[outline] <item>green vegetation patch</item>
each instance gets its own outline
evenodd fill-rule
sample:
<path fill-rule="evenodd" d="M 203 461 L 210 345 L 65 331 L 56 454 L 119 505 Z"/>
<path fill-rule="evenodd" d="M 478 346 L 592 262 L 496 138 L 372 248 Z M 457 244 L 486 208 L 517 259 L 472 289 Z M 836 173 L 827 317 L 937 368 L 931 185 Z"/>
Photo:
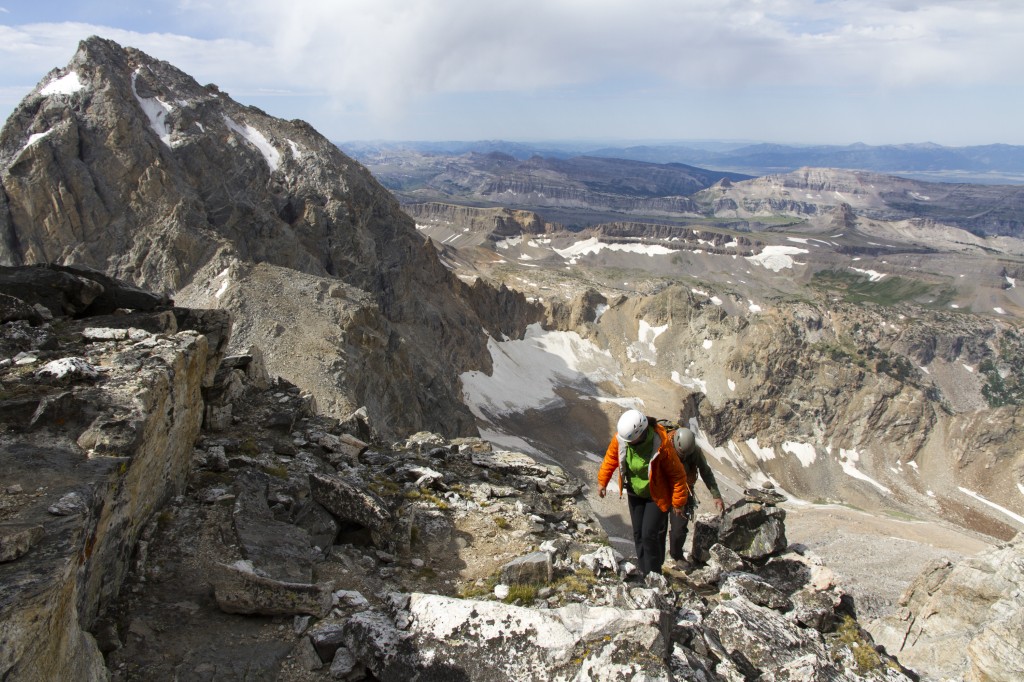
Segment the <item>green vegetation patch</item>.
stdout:
<path fill-rule="evenodd" d="M 489 596 L 493 593 L 494 587 L 498 584 L 499 578 L 495 574 L 485 579 L 466 585 L 462 585 L 458 590 L 458 596 L 463 599 L 477 599 Z"/>
<path fill-rule="evenodd" d="M 379 475 L 369 482 L 369 488 L 376 494 L 382 497 L 389 497 L 397 495 L 401 493 L 401 489 L 399 485 L 386 476 Z"/>
<path fill-rule="evenodd" d="M 423 488 L 416 490 L 410 490 L 404 493 L 405 500 L 414 501 L 420 501 L 432 504 L 439 509 L 444 510 L 448 509 L 449 505 L 443 500 L 435 495 L 430 490 Z"/>
<path fill-rule="evenodd" d="M 567 592 L 572 593 L 587 594 L 594 585 L 598 584 L 599 580 L 594 572 L 587 568 L 580 568 L 576 572 L 566 575 L 555 581 L 553 587 L 558 592 Z"/>
<path fill-rule="evenodd" d="M 843 619 L 836 632 L 838 642 L 848 648 L 852 654 L 858 673 L 863 675 L 881 668 L 885 665 L 880 656 L 874 648 L 865 638 L 858 624 L 854 619 L 847 615 Z"/>
<path fill-rule="evenodd" d="M 268 474 L 277 478 L 285 480 L 289 478 L 288 469 L 282 465 L 266 464 L 260 465 L 261 470 Z"/>
<path fill-rule="evenodd" d="M 1003 335 L 998 341 L 996 359 L 987 358 L 979 366 L 979 372 L 986 379 L 981 391 L 991 408 L 1012 405 L 1024 405 L 1024 342 L 1019 335 L 1011 331 Z"/>
<path fill-rule="evenodd" d="M 518 601 L 520 604 L 530 604 L 536 599 L 539 588 L 535 585 L 519 584 L 509 585 L 509 594 L 503 601 L 508 604 L 512 604 Z"/>
<path fill-rule="evenodd" d="M 888 276 L 873 283 L 866 275 L 844 270 L 824 270 L 815 273 L 812 279 L 812 285 L 825 290 L 841 292 L 848 303 L 873 303 L 878 305 L 889 306 L 912 301 L 920 302 L 925 298 L 930 305 L 942 305 L 952 298 L 952 292 L 949 288 L 917 280 L 896 276 Z"/>
<path fill-rule="evenodd" d="M 906 357 L 897 355 L 883 355 L 876 363 L 876 371 L 880 373 L 884 373 L 901 382 L 906 382 L 918 379 L 919 371 Z"/>

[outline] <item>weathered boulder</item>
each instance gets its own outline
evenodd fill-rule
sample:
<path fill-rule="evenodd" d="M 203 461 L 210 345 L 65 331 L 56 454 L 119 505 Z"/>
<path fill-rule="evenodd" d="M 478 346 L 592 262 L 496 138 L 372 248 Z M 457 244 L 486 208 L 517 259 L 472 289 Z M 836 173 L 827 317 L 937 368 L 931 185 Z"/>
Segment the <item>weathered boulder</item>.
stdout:
<path fill-rule="evenodd" d="M 16 321 L 24 321 L 33 326 L 41 324 L 45 320 L 54 318 L 52 314 L 47 308 L 38 304 L 30 304 L 16 297 L 0 291 L 0 324 Z"/>
<path fill-rule="evenodd" d="M 709 560 L 711 547 L 718 542 L 719 530 L 721 525 L 722 517 L 717 514 L 702 514 L 697 516 L 694 525 L 691 552 L 691 561 L 697 565 L 703 565 Z"/>
<path fill-rule="evenodd" d="M 501 578 L 504 583 L 511 584 L 538 585 L 547 585 L 552 581 L 553 569 L 551 555 L 545 551 L 539 551 L 517 558 L 501 567 Z"/>
<path fill-rule="evenodd" d="M 54 316 L 68 316 L 83 313 L 103 291 L 102 285 L 89 279 L 43 265 L 29 268 L 0 265 L 0 292 L 22 301 L 30 306 L 41 305 Z"/>
<path fill-rule="evenodd" d="M 835 619 L 835 609 L 838 605 L 838 601 L 833 593 L 817 591 L 812 589 L 801 589 L 790 597 L 793 607 L 788 616 L 798 624 L 824 632 L 831 630 Z"/>
<path fill-rule="evenodd" d="M 743 491 L 744 499 L 748 502 L 756 504 L 772 505 L 776 505 L 786 501 L 787 497 L 775 491 L 770 483 L 766 483 L 765 485 L 759 488 L 748 488 Z"/>
<path fill-rule="evenodd" d="M 732 506 L 723 517 L 719 533 L 719 542 L 735 551 L 745 558 L 753 560 L 765 559 L 784 550 L 787 546 L 784 523 L 786 511 L 778 507 L 762 505 L 745 501 Z"/>
<path fill-rule="evenodd" d="M 793 604 L 787 596 L 764 579 L 752 574 L 743 572 L 735 572 L 727 575 L 721 586 L 721 592 L 744 597 L 755 604 L 776 610 L 785 611 L 791 608 Z"/>
<path fill-rule="evenodd" d="M 358 462 L 358 457 L 369 448 L 368 444 L 352 435 L 345 433 L 335 434 L 321 433 L 314 436 L 314 441 L 326 449 L 328 458 L 332 463 L 337 464 L 344 462 L 351 464 Z"/>
<path fill-rule="evenodd" d="M 340 622 L 326 621 L 321 621 L 309 631 L 308 637 L 321 661 L 327 663 L 332 661 L 338 649 L 344 645 L 344 624 Z"/>
<path fill-rule="evenodd" d="M 694 585 L 706 587 L 718 584 L 723 578 L 725 574 L 745 569 L 745 564 L 743 560 L 737 553 L 721 544 L 716 543 L 709 551 L 708 561 L 705 566 L 689 574 L 688 579 Z"/>
<path fill-rule="evenodd" d="M 339 526 L 335 518 L 320 505 L 312 500 L 308 500 L 298 508 L 294 516 L 294 524 L 308 533 L 310 544 L 326 552 L 334 542 L 339 532 Z"/>
<path fill-rule="evenodd" d="M 604 546 L 591 553 L 587 554 L 581 555 L 579 560 L 581 565 L 597 574 L 604 572 L 610 572 L 613 574 L 618 573 L 619 565 L 623 558 L 610 546 Z"/>
<path fill-rule="evenodd" d="M 244 354 L 234 355 L 224 357 L 218 369 L 218 373 L 235 369 L 242 371 L 246 375 L 246 384 L 258 391 L 266 391 L 271 385 L 271 378 L 267 371 L 262 350 L 254 346 L 250 346 Z"/>
<path fill-rule="evenodd" d="M 333 603 L 333 584 L 286 583 L 257 575 L 250 565 L 236 565 L 216 564 L 213 568 L 212 582 L 216 601 L 221 610 L 228 613 L 288 616 L 303 614 L 322 617 L 329 613 Z"/>
<path fill-rule="evenodd" d="M 547 476 L 549 472 L 548 467 L 538 463 L 531 457 L 522 453 L 510 451 L 495 451 L 493 452 L 473 452 L 471 456 L 473 464 L 503 473 L 518 475 L 525 475 L 541 477 Z"/>
<path fill-rule="evenodd" d="M 44 527 L 39 524 L 13 523 L 5 522 L 0 524 L 0 562 L 6 562 L 15 560 L 29 552 L 33 546 L 41 540 L 44 534 Z"/>
<path fill-rule="evenodd" d="M 364 679 L 365 674 L 357 674 L 365 672 L 356 669 L 362 667 L 350 650 L 341 645 L 336 651 L 330 666 L 330 674 L 333 679 L 346 679 L 353 680 Z"/>
<path fill-rule="evenodd" d="M 800 628 L 776 611 L 756 605 L 742 596 L 724 601 L 714 608 L 704 622 L 705 627 L 714 633 L 718 640 L 732 659 L 759 671 L 768 670 L 777 671 L 798 662 L 803 667 L 808 667 L 814 672 L 813 676 L 798 679 L 842 679 L 830 660 L 820 634 L 816 631 Z"/>
<path fill-rule="evenodd" d="M 665 658 L 666 644 L 661 631 L 661 614 L 655 610 L 629 610 L 578 605 L 548 610 L 538 610 L 490 602 L 473 601 L 428 594 L 412 594 L 407 607 L 408 628 L 400 630 L 390 618 L 375 612 L 359 613 L 346 623 L 346 644 L 380 681 L 411 679 L 418 674 L 423 679 L 470 679 L 484 682 L 513 679 L 670 680 Z"/>
<path fill-rule="evenodd" d="M 268 476 L 261 473 L 249 472 L 239 477 L 237 483 L 238 489 L 233 512 L 233 520 L 243 556 L 250 561 L 257 573 L 278 581 L 290 583 L 311 583 L 313 578 L 311 540 L 308 532 L 302 527 L 276 520 L 271 511 L 267 500 Z"/>
<path fill-rule="evenodd" d="M 382 549 L 391 549 L 396 544 L 392 534 L 395 524 L 395 518 L 391 511 L 379 496 L 364 487 L 354 485 L 339 476 L 314 473 L 309 476 L 312 498 L 340 520 L 359 524 L 369 531 L 375 545 Z"/>

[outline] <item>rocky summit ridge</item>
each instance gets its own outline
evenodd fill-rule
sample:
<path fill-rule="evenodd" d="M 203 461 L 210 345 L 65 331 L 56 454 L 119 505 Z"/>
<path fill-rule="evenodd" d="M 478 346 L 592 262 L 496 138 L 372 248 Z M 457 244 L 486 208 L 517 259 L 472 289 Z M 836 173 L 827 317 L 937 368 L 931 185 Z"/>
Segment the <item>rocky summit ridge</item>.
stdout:
<path fill-rule="evenodd" d="M 698 519 L 693 546 L 694 566 L 645 579 L 610 546 L 577 481 L 563 470 L 476 438 L 449 439 L 426 431 L 389 444 L 358 413 L 345 423 L 316 414 L 313 400 L 289 382 L 267 375 L 259 351 L 223 357 L 230 326 L 224 312 L 185 310 L 87 269 L 4 268 L 3 277 L 2 454 L 5 482 L 0 494 L 0 674 L 7 680 L 152 680 L 156 679 L 263 680 L 372 679 L 560 680 L 679 679 L 904 680 L 911 674 L 873 644 L 856 622 L 854 602 L 819 559 L 786 537 L 780 494 L 753 490 L 725 513 Z M 101 304 L 128 298 L 139 306 L 131 310 Z"/>

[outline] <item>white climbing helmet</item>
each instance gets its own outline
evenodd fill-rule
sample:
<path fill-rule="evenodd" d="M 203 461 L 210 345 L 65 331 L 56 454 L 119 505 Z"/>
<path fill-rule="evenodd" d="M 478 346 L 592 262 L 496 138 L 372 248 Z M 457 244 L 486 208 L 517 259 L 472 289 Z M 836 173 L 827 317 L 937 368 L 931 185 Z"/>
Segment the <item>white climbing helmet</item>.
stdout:
<path fill-rule="evenodd" d="M 646 432 L 648 425 L 648 420 L 639 410 L 631 409 L 622 414 L 617 423 L 617 432 L 619 437 L 628 442 L 631 442 L 637 439 Z"/>
<path fill-rule="evenodd" d="M 677 452 L 682 455 L 689 454 L 693 449 L 695 445 L 695 436 L 689 428 L 683 427 L 676 430 L 673 435 L 673 444 Z"/>

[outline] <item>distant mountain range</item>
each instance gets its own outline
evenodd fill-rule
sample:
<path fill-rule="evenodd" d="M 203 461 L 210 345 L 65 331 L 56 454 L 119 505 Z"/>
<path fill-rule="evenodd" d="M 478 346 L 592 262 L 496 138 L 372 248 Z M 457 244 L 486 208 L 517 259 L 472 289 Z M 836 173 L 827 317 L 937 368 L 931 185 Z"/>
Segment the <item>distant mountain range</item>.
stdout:
<path fill-rule="evenodd" d="M 924 219 L 956 227 L 980 235 L 1021 236 L 1024 225 L 1024 186 L 1005 183 L 935 182 L 936 174 L 910 178 L 903 174 L 844 169 L 825 165 L 755 176 L 673 162 L 664 163 L 597 156 L 548 157 L 534 155 L 522 160 L 510 153 L 498 151 L 457 153 L 427 152 L 396 146 L 359 150 L 359 160 L 405 205 L 434 202 L 534 211 L 568 229 L 579 229 L 609 222 L 630 221 L 727 227 L 743 231 L 757 231 L 804 222 L 830 221 L 837 207 L 846 203 L 856 214 L 881 221 Z M 518 146 L 519 153 L 532 151 Z M 872 157 L 866 150 L 862 158 Z"/>
<path fill-rule="evenodd" d="M 820 167 L 883 172 L 924 180 L 992 184 L 1024 184 L 1024 146 L 1000 144 L 960 147 L 950 147 L 929 143 L 874 146 L 859 143 L 845 146 L 824 145 L 812 146 L 716 141 L 659 142 L 640 145 L 567 142 L 526 143 L 491 140 L 470 142 L 391 142 L 377 143 L 355 142 L 340 143 L 341 149 L 361 160 L 397 151 L 436 155 L 458 155 L 473 152 L 484 154 L 498 152 L 523 160 L 536 156 L 548 158 L 568 158 L 582 156 L 613 158 L 662 164 L 679 163 L 717 170 L 758 176 L 790 172 L 803 167 Z"/>

